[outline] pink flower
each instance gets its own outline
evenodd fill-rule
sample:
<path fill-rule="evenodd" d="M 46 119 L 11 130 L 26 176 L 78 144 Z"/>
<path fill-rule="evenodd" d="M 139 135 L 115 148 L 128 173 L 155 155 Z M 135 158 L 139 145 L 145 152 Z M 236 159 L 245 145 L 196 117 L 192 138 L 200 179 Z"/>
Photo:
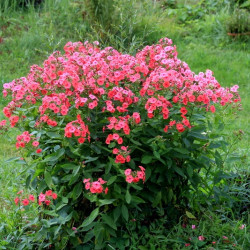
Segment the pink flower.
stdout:
<path fill-rule="evenodd" d="M 18 198 L 20 197 L 16 197 L 14 200 L 15 204 L 18 205 L 20 199 Z"/>
<path fill-rule="evenodd" d="M 49 200 L 45 200 L 44 202 L 48 207 L 50 205 L 51 201 Z"/>
<path fill-rule="evenodd" d="M 85 189 L 88 190 L 90 189 L 90 183 L 88 182 L 86 183 L 85 184 Z"/>
<path fill-rule="evenodd" d="M 28 199 L 24 199 L 22 202 L 24 206 L 27 206 L 29 204 L 29 200 Z"/>
<path fill-rule="evenodd" d="M 46 194 L 41 193 L 39 196 L 39 201 L 43 202 L 44 201 L 45 201 L 46 196 L 44 195 Z"/>
<path fill-rule="evenodd" d="M 58 197 L 56 193 L 52 193 L 52 197 L 51 195 L 52 199 L 56 200 L 54 199 L 58 199 L 56 198 Z"/>
<path fill-rule="evenodd" d="M 132 171 L 131 169 L 126 169 L 124 172 L 124 173 L 126 176 L 131 175 Z"/>
<path fill-rule="evenodd" d="M 90 181 L 90 178 L 86 179 L 85 180 L 84 178 L 83 183 L 86 183 Z"/>
<path fill-rule="evenodd" d="M 199 236 L 198 239 L 200 241 L 204 241 L 205 239 L 205 237 L 201 236 Z"/>
<path fill-rule="evenodd" d="M 29 200 L 33 202 L 35 201 L 35 197 L 33 195 L 29 195 Z"/>
<path fill-rule="evenodd" d="M 238 228 L 242 230 L 244 229 L 246 225 L 244 224 L 243 224 Z"/>
<path fill-rule="evenodd" d="M 192 227 L 191 225 L 192 229 L 196 229 L 196 225 L 192 225 Z"/>
<path fill-rule="evenodd" d="M 134 178 L 133 177 L 132 175 L 128 175 L 127 177 L 126 175 L 126 180 L 128 183 L 132 183 Z"/>
<path fill-rule="evenodd" d="M 42 149 L 37 149 L 36 152 L 38 154 L 42 152 Z"/>
<path fill-rule="evenodd" d="M 210 108 L 210 110 L 213 114 L 216 110 L 217 109 L 213 106 L 215 105 L 211 105 Z"/>
<path fill-rule="evenodd" d="M 222 236 L 223 239 L 228 239 L 228 237 L 226 236 Z"/>
<path fill-rule="evenodd" d="M 18 194 L 22 194 L 23 192 L 23 190 L 21 190 L 16 193 Z"/>
<path fill-rule="evenodd" d="M 31 144 L 35 147 L 37 147 L 39 144 L 39 142 L 37 141 L 35 141 Z"/>
<path fill-rule="evenodd" d="M 52 196 L 52 190 L 49 190 L 45 192 L 45 195 L 48 196 Z"/>
<path fill-rule="evenodd" d="M 190 246 L 191 244 L 190 243 L 186 243 L 185 246 L 186 247 Z"/>

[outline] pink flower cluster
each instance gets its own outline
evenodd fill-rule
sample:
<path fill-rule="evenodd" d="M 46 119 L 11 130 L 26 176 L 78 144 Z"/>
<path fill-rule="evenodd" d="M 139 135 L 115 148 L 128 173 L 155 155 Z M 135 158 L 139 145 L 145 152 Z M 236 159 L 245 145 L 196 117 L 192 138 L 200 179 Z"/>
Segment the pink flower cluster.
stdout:
<path fill-rule="evenodd" d="M 26 147 L 26 145 L 30 144 L 34 147 L 37 148 L 39 145 L 39 143 L 34 136 L 31 135 L 28 131 L 24 131 L 22 134 L 17 136 L 16 138 L 17 142 L 16 143 L 16 147 L 17 149 L 21 147 L 22 148 Z M 41 149 L 37 149 L 37 153 L 41 153 L 42 151 Z"/>
<path fill-rule="evenodd" d="M 57 194 L 52 192 L 52 190 L 49 190 L 44 193 L 46 194 L 40 193 L 40 194 L 38 198 L 38 204 L 41 205 L 44 203 L 45 205 L 49 206 L 51 202 L 51 199 L 55 200 L 56 198 L 57 200 Z M 30 204 L 30 202 L 36 202 L 34 195 L 30 194 L 29 193 L 28 198 L 23 198 L 23 190 L 21 190 L 16 194 L 20 195 L 14 199 L 15 204 L 18 205 L 21 201 L 23 205 L 26 206 Z"/>
<path fill-rule="evenodd" d="M 129 154 L 130 152 L 129 150 L 128 152 L 128 147 L 123 146 L 122 145 L 120 149 L 116 148 L 114 148 L 112 152 L 116 155 L 115 163 L 120 163 L 122 164 L 126 162 L 130 162 L 131 158 Z"/>
<path fill-rule="evenodd" d="M 131 169 L 127 169 L 124 171 L 125 177 L 126 175 L 126 181 L 129 183 L 133 183 L 131 182 L 135 183 L 139 182 L 141 180 L 145 181 L 146 176 L 145 175 L 145 167 L 144 169 L 141 165 L 140 167 L 139 165 L 140 171 L 132 171 Z"/>
<path fill-rule="evenodd" d="M 107 194 L 108 192 L 108 187 L 104 188 L 104 186 L 103 185 L 107 182 L 105 181 L 101 178 L 100 177 L 97 181 L 91 182 L 89 177 L 88 179 L 87 179 L 84 179 L 83 182 L 85 185 L 85 189 L 90 191 L 90 192 L 94 194 L 97 193 L 103 193 Z"/>
<path fill-rule="evenodd" d="M 89 137 L 90 132 L 89 132 L 88 128 L 82 120 L 80 115 L 77 115 L 77 120 L 71 122 L 66 125 L 65 132 L 65 137 L 71 138 L 73 134 L 75 137 L 79 137 L 78 140 L 79 144 L 84 143 L 84 142 L 87 137 L 89 141 L 90 139 L 90 135 Z"/>
<path fill-rule="evenodd" d="M 26 206 L 29 205 L 30 202 L 35 202 L 35 198 L 34 195 L 30 194 L 29 193 L 28 198 L 23 197 L 23 190 L 21 190 L 18 192 L 17 193 L 18 196 L 14 199 L 15 204 L 18 205 L 21 203 L 24 205 L 22 206 Z"/>
<path fill-rule="evenodd" d="M 40 193 L 38 199 L 38 204 L 41 205 L 44 203 L 45 205 L 49 206 L 51 203 L 52 198 L 53 200 L 57 199 L 57 194 L 53 192 L 51 191 L 53 190 L 49 190 L 47 191 L 43 194 L 44 193 Z"/>
<path fill-rule="evenodd" d="M 161 129 L 167 133 L 177 132 L 181 133 L 193 126 L 188 119 L 194 107 L 209 112 L 215 112 L 217 103 L 223 106 L 240 101 L 237 84 L 230 88 L 221 87 L 213 75 L 212 71 L 208 70 L 204 73 L 194 74 L 186 63 L 178 59 L 176 48 L 168 38 L 163 38 L 156 44 L 146 47 L 133 56 L 121 53 L 111 47 L 100 49 L 97 42 L 91 43 L 69 42 L 64 46 L 65 54 L 56 51 L 44 62 L 43 67 L 33 65 L 28 76 L 17 79 L 3 85 L 3 96 L 12 95 L 12 100 L 3 110 L 5 116 L 9 119 L 11 126 L 15 126 L 19 121 L 27 119 L 18 108 L 38 107 L 34 111 L 37 127 L 49 127 L 63 126 L 65 138 L 70 138 L 74 136 L 80 144 L 91 140 L 91 134 L 96 135 L 96 127 L 92 121 L 93 117 L 101 116 L 103 131 L 105 137 L 104 141 L 107 145 L 113 141 L 123 146 L 128 146 L 127 137 L 136 126 L 140 126 L 156 119 L 163 124 Z M 128 155 L 116 154 L 116 163 L 122 163 L 130 161 Z M 145 112 L 148 116 L 141 119 Z M 80 113 L 85 115 L 81 119 Z M 110 132 L 106 133 L 107 128 Z"/>

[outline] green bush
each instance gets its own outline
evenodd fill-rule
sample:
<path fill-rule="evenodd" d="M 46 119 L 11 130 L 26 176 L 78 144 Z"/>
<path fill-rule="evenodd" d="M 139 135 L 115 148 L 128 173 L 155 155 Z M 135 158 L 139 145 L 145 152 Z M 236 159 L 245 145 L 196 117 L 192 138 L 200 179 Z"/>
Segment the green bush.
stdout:
<path fill-rule="evenodd" d="M 130 221 L 143 228 L 166 215 L 169 225 L 176 223 L 188 207 L 191 192 L 207 184 L 207 179 L 212 168 L 221 168 L 223 161 L 217 149 L 218 145 L 214 140 L 218 137 L 209 121 L 209 112 L 215 113 L 217 103 L 225 108 L 233 102 L 235 106 L 240 99 L 237 91 L 238 87 L 222 88 L 210 71 L 196 75 L 189 69 L 188 65 L 177 58 L 177 52 L 170 39 L 164 38 L 157 45 L 147 46 L 135 56 L 122 54 L 110 47 L 100 50 L 97 43 L 67 43 L 64 48 L 65 54 L 54 52 L 44 63 L 43 68 L 33 65 L 27 77 L 21 78 L 4 85 L 3 96 L 11 94 L 12 100 L 3 110 L 11 127 L 16 126 L 23 132 L 17 138 L 16 146 L 24 156 L 20 161 L 27 166 L 28 175 L 26 183 L 37 193 L 39 219 L 27 222 L 21 220 L 16 227 L 20 229 L 11 236 L 15 245 L 31 247 L 38 245 L 42 248 L 52 245 L 54 248 L 75 247 L 86 244 L 91 248 L 102 249 L 109 245 L 115 248 L 123 249 L 131 244 L 132 235 L 137 234 L 137 226 L 130 227 Z M 19 198 L 14 201 L 20 206 L 21 219 L 25 209 L 30 210 L 28 198 Z M 58 194 L 58 199 L 45 202 L 44 192 L 49 198 L 53 191 Z M 1 129 L 5 129 L 8 123 L 4 120 L 0 124 Z"/>

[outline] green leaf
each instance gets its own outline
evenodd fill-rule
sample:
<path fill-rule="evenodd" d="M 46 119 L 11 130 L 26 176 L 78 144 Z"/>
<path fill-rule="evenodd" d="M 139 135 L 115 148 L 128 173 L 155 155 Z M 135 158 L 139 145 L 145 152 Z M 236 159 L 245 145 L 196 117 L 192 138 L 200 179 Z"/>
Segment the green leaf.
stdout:
<path fill-rule="evenodd" d="M 113 211 L 113 215 L 115 223 L 117 221 L 121 214 L 121 210 L 120 207 L 116 207 Z"/>
<path fill-rule="evenodd" d="M 62 136 L 55 132 L 47 132 L 47 135 L 51 138 L 56 139 L 60 139 L 61 137 Z"/>
<path fill-rule="evenodd" d="M 159 192 L 158 192 L 153 202 L 152 207 L 154 208 L 155 207 L 160 203 L 162 195 L 161 191 Z"/>
<path fill-rule="evenodd" d="M 160 152 L 154 151 L 153 153 L 156 158 L 159 159 L 161 158 L 160 154 L 158 153 Z"/>
<path fill-rule="evenodd" d="M 132 139 L 130 139 L 133 144 L 140 146 L 143 145 L 141 143 Z"/>
<path fill-rule="evenodd" d="M 189 165 L 187 168 L 187 172 L 190 178 L 191 177 L 193 176 L 193 170 L 192 166 Z"/>
<path fill-rule="evenodd" d="M 150 178 L 151 174 L 151 172 L 152 172 L 150 168 L 148 168 L 150 167 L 146 168 L 145 172 L 146 178 L 145 182 L 146 181 Z"/>
<path fill-rule="evenodd" d="M 131 196 L 129 192 L 129 190 L 127 190 L 126 193 L 125 198 L 127 203 L 129 204 L 131 201 Z"/>
<path fill-rule="evenodd" d="M 196 217 L 191 213 L 187 211 L 186 210 L 186 214 L 188 218 L 192 219 L 196 219 Z"/>
<path fill-rule="evenodd" d="M 112 228 L 116 230 L 117 230 L 117 229 L 116 225 L 114 221 L 111 217 L 106 214 L 102 214 L 102 218 L 106 224 L 110 226 Z"/>
<path fill-rule="evenodd" d="M 123 204 L 121 208 L 121 212 L 123 217 L 126 221 L 128 221 L 129 215 L 127 207 Z"/>
<path fill-rule="evenodd" d="M 51 188 L 52 183 L 52 179 L 50 173 L 47 171 L 45 171 L 44 175 L 45 181 L 49 188 Z"/>
<path fill-rule="evenodd" d="M 150 155 L 143 155 L 141 162 L 144 164 L 147 164 L 152 162 L 152 156 Z"/>
<path fill-rule="evenodd" d="M 112 184 L 114 181 L 115 183 L 115 181 L 117 178 L 117 176 L 114 176 L 110 177 L 107 183 L 108 186 Z"/>
<path fill-rule="evenodd" d="M 156 159 L 158 159 L 160 161 L 164 164 L 166 164 L 166 162 L 162 159 L 161 158 L 161 154 L 160 156 L 159 152 L 155 151 L 153 153 Z"/>
<path fill-rule="evenodd" d="M 145 201 L 141 198 L 137 196 L 135 196 L 133 195 L 131 199 L 132 201 L 133 202 L 138 204 L 143 203 L 145 203 Z"/>
<path fill-rule="evenodd" d="M 73 163 L 67 163 L 62 165 L 61 164 L 61 168 L 68 170 L 73 170 L 77 168 L 79 166 L 77 164 Z"/>
<path fill-rule="evenodd" d="M 189 137 L 193 137 L 197 139 L 206 140 L 209 138 L 205 135 L 200 133 L 201 132 L 196 132 L 192 131 L 186 136 Z"/>
<path fill-rule="evenodd" d="M 173 150 L 182 154 L 189 154 L 189 151 L 187 149 L 183 148 L 173 148 Z"/>
<path fill-rule="evenodd" d="M 99 213 L 99 208 L 97 208 L 91 212 L 90 216 L 85 219 L 81 226 L 81 227 L 85 227 L 89 225 L 95 220 Z"/>
<path fill-rule="evenodd" d="M 86 160 L 84 160 L 84 164 L 95 161 L 100 157 L 86 157 Z"/>
<path fill-rule="evenodd" d="M 101 206 L 111 204 L 117 199 L 101 199 L 100 201 L 99 199 L 100 205 Z"/>
<path fill-rule="evenodd" d="M 20 160 L 20 157 L 13 157 L 5 161 L 7 163 L 14 161 Z"/>
<path fill-rule="evenodd" d="M 176 172 L 180 175 L 184 177 L 186 177 L 182 169 L 178 167 L 174 167 L 175 172 Z"/>
<path fill-rule="evenodd" d="M 47 156 L 46 157 L 42 162 L 48 162 L 57 161 L 60 157 L 64 155 L 65 151 L 64 148 L 60 148 L 60 149 L 56 151 L 56 152 Z"/>
<path fill-rule="evenodd" d="M 75 200 L 79 197 L 82 192 L 83 187 L 82 182 L 80 182 L 74 186 L 73 193 L 73 199 Z"/>

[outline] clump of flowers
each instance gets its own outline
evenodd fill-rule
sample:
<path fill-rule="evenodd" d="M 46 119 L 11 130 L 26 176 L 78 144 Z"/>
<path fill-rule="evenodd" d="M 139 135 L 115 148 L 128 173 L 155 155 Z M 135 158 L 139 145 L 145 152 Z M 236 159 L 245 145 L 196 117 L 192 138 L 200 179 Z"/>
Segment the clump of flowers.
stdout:
<path fill-rule="evenodd" d="M 40 205 L 44 204 L 48 206 L 50 205 L 52 200 L 56 200 L 57 199 L 57 195 L 54 191 L 53 193 L 52 190 L 49 190 L 44 193 L 40 193 L 38 199 L 38 204 Z"/>
<path fill-rule="evenodd" d="M 136 183 L 140 181 L 140 180 L 144 180 L 142 181 L 145 182 L 145 177 L 146 179 L 145 172 L 145 167 L 144 169 L 141 165 L 140 167 L 139 165 L 140 171 L 133 171 L 130 169 L 126 169 L 124 172 L 124 173 L 126 177 L 126 182 L 131 183 Z"/>
<path fill-rule="evenodd" d="M 17 205 L 21 203 L 25 206 L 29 205 L 31 201 L 32 203 L 36 202 L 36 199 L 34 195 L 30 194 L 28 196 L 24 196 L 23 191 L 24 190 L 20 190 L 17 194 L 18 195 L 14 200 L 15 204 Z M 44 203 L 45 205 L 49 206 L 52 200 L 56 200 L 57 198 L 57 194 L 51 190 L 49 190 L 44 193 L 45 194 L 41 193 L 40 194 L 38 198 L 38 204 L 41 205 Z"/>
<path fill-rule="evenodd" d="M 192 186 L 196 188 L 200 183 L 199 172 L 203 169 L 209 169 L 210 164 L 214 163 L 214 149 L 209 147 L 211 140 L 207 125 L 206 113 L 216 113 L 218 105 L 226 107 L 233 104 L 236 108 L 240 100 L 237 84 L 229 88 L 220 86 L 210 70 L 195 75 L 186 63 L 178 59 L 176 48 L 168 38 L 163 38 L 158 43 L 144 48 L 133 55 L 123 54 L 111 47 L 101 49 L 97 43 L 68 42 L 64 48 L 65 53 L 55 52 L 44 61 L 43 66 L 33 65 L 28 75 L 3 85 L 3 96 L 13 98 L 3 110 L 6 120 L 0 122 L 0 127 L 5 128 L 7 123 L 21 128 L 22 134 L 17 137 L 16 148 L 27 148 L 34 170 L 31 175 L 40 188 L 48 189 L 53 185 L 68 198 L 67 210 L 73 213 L 72 219 L 77 226 L 91 212 L 86 208 L 87 214 L 77 211 L 86 205 L 91 208 L 98 206 L 99 195 L 91 196 L 87 194 L 108 194 L 107 204 L 97 209 L 100 213 L 98 227 L 106 224 L 115 218 L 118 226 L 110 227 L 114 229 L 122 224 L 122 218 L 128 221 L 131 208 L 142 211 L 148 204 L 178 207 Z M 39 194 L 38 203 L 48 206 L 58 195 L 49 190 Z M 97 237 L 103 240 L 107 235 L 107 240 L 115 233 L 106 231 L 108 227 L 92 230 L 106 233 Z M 80 187 L 82 180 L 85 186 L 86 193 Z M 137 183 L 137 186 L 126 185 L 126 183 Z M 107 183 L 111 188 L 112 192 L 108 192 Z M 62 228 L 74 223 L 66 223 Z M 202 235 L 199 241 L 205 241 Z M 146 182 L 149 184 L 138 187 Z M 138 166 L 140 170 L 133 170 Z M 147 179 L 145 172 L 147 168 Z"/>
<path fill-rule="evenodd" d="M 17 136 L 16 138 L 17 142 L 16 141 L 16 146 L 17 150 L 19 148 L 23 148 L 27 146 L 27 145 L 31 145 L 35 148 L 37 148 L 39 145 L 39 143 L 36 138 L 27 131 L 24 131 L 22 134 Z M 40 153 L 42 150 L 41 149 L 37 149 L 37 153 Z"/>
<path fill-rule="evenodd" d="M 27 206 L 31 203 L 29 202 L 34 202 L 36 201 L 34 195 L 30 194 L 28 195 L 24 195 L 24 194 L 23 190 L 19 190 L 21 191 L 17 192 L 17 196 L 18 195 L 14 200 L 14 201 L 16 205 L 22 204 L 23 206 Z"/>
<path fill-rule="evenodd" d="M 101 178 L 100 178 L 96 181 L 89 181 L 92 179 L 88 178 L 88 179 L 84 179 L 83 182 L 85 185 L 85 189 L 90 191 L 90 192 L 94 194 L 99 193 L 103 193 L 107 194 L 108 192 L 108 187 L 106 187 L 105 189 L 103 185 L 107 182 L 105 181 Z"/>
<path fill-rule="evenodd" d="M 123 146 L 122 145 L 120 149 L 116 148 L 114 148 L 112 152 L 116 155 L 115 162 L 118 163 L 125 164 L 123 163 L 130 162 L 131 159 L 129 153 L 131 152 L 128 149 L 128 147 Z"/>

